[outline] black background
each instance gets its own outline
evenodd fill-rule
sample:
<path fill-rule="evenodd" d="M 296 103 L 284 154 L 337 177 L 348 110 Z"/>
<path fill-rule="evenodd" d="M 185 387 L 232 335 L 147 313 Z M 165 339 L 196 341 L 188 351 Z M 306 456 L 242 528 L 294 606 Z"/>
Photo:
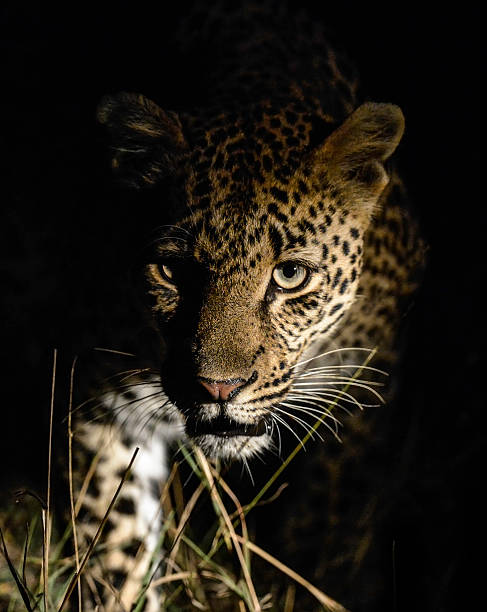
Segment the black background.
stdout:
<path fill-rule="evenodd" d="M 438 10 L 392 4 L 386 9 L 362 4 L 360 8 L 349 4 L 338 7 L 312 7 L 359 66 L 366 98 L 400 104 L 408 125 L 397 156 L 429 246 L 429 265 L 423 287 L 410 314 L 411 326 L 400 394 L 404 426 L 406 486 L 412 503 L 397 526 L 396 543 L 405 553 L 400 557 L 398 610 L 476 609 L 482 605 L 484 559 L 485 421 L 484 301 L 486 225 L 483 127 L 485 114 L 483 39 L 481 12 L 467 6 Z M 2 5 L 1 146 L 3 150 L 1 268 L 5 267 L 2 310 L 2 350 L 5 362 L 2 371 L 2 470 L 5 477 L 27 458 L 35 457 L 35 469 L 41 470 L 45 449 L 42 419 L 49 401 L 52 349 L 71 345 L 70 335 L 82 336 L 91 320 L 82 313 L 68 314 L 74 294 L 63 292 L 63 275 L 79 275 L 79 286 L 98 272 L 88 255 L 90 242 L 101 241 L 115 210 L 101 211 L 99 192 L 105 190 L 105 167 L 94 116 L 96 105 L 102 94 L 121 90 L 140 91 L 157 99 L 162 83 L 191 95 L 191 83 L 164 46 L 165 33 L 171 29 L 178 11 L 184 12 L 185 2 L 162 12 L 162 4 L 97 6 L 69 3 L 46 12 L 27 3 Z M 130 227 L 139 212 L 126 204 L 116 211 L 118 227 Z M 65 264 L 66 252 L 73 253 L 73 244 L 81 248 L 74 264 Z"/>

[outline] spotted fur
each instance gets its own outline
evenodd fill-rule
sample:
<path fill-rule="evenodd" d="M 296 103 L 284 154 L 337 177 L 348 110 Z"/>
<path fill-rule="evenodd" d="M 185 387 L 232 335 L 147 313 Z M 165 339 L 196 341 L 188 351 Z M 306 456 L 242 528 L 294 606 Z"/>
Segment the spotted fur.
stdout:
<path fill-rule="evenodd" d="M 205 14 L 196 11 L 176 38 L 182 54 L 192 58 L 203 48 L 208 62 L 203 85 L 181 109 L 164 109 L 139 93 L 120 93 L 104 97 L 97 115 L 111 144 L 111 167 L 120 180 L 137 189 L 152 189 L 165 225 L 157 223 L 138 275 L 138 291 L 164 348 L 150 367 L 165 392 L 158 397 L 165 421 L 158 420 L 149 437 L 128 421 L 116 427 L 79 421 L 78 443 L 93 454 L 101 448 L 95 491 L 86 495 L 86 534 L 91 534 L 90 521 L 100 518 L 134 446 L 141 446 L 139 467 L 113 515 L 109 546 L 136 539 L 150 552 L 154 546 L 157 497 L 149 483 L 165 481 L 164 444 L 182 430 L 210 456 L 233 460 L 246 459 L 272 449 L 284 404 L 309 359 L 328 350 L 345 347 L 380 348 L 383 358 L 394 362 L 396 329 L 403 312 L 402 305 L 415 290 L 417 270 L 422 266 L 423 246 L 405 205 L 407 201 L 402 181 L 388 163 L 402 136 L 405 123 L 400 109 L 392 104 L 358 103 L 356 78 L 346 61 L 328 45 L 319 28 L 301 18 L 294 20 L 284 8 L 247 4 L 241 9 L 215 7 Z M 140 573 L 133 572 L 133 558 L 118 551 L 106 555 L 103 564 L 112 581 L 131 575 L 122 592 L 123 604 L 130 605 Z M 117 414 L 117 406 L 133 401 L 133 414 L 137 416 L 137 397 L 127 399 L 110 390 L 102 401 L 102 412 Z M 286 288 L 275 279 L 294 282 L 294 273 L 303 277 L 296 287 Z M 207 388 L 221 394 L 232 388 L 224 400 L 212 397 Z"/>

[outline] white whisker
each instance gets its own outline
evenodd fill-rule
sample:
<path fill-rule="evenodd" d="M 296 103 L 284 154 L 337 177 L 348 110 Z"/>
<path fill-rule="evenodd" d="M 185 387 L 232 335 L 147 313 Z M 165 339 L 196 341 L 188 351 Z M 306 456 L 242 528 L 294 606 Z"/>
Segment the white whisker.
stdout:
<path fill-rule="evenodd" d="M 127 415 L 121 420 L 117 422 L 122 429 L 126 427 L 131 420 L 134 427 L 137 427 L 142 419 L 147 415 L 147 411 L 152 409 L 152 406 L 156 398 L 161 399 L 165 397 L 160 391 L 159 392 L 147 395 L 143 398 L 138 398 L 117 408 L 113 410 L 114 417 L 119 418 L 122 413 L 127 409 Z M 128 411 L 128 406 L 136 404 L 136 410 L 132 411 Z"/>
<path fill-rule="evenodd" d="M 279 423 L 272 418 L 271 423 L 271 433 L 270 435 L 272 439 L 274 428 L 275 427 L 277 431 L 278 441 L 278 454 L 279 458 L 281 456 L 282 448 L 281 433 L 279 427 Z"/>
<path fill-rule="evenodd" d="M 255 486 L 255 482 L 248 462 L 246 457 L 244 456 L 243 455 L 241 459 L 242 461 L 242 469 L 245 469 L 247 472 L 249 476 L 253 486 Z"/>
<path fill-rule="evenodd" d="M 351 378 L 337 377 L 320 377 L 312 378 L 308 381 L 302 382 L 297 382 L 293 383 L 292 387 L 309 388 L 314 388 L 320 385 L 333 385 L 337 386 L 339 385 L 346 386 L 350 384 L 355 383 L 372 386 L 379 387 L 384 387 L 383 383 L 373 381 L 356 379 Z"/>
<path fill-rule="evenodd" d="M 331 418 L 331 419 L 335 425 L 335 429 L 328 423 L 326 419 L 331 416 L 330 414 L 325 412 L 325 414 L 316 409 L 307 409 L 303 407 L 299 407 L 293 404 L 283 402 L 282 404 L 290 408 L 304 413 L 315 419 L 324 425 L 333 435 L 337 440 L 341 442 L 341 439 L 338 434 L 338 425 L 342 424 L 335 418 Z"/>
<path fill-rule="evenodd" d="M 370 371 L 378 373 L 387 377 L 389 376 L 388 372 L 371 366 L 365 365 L 361 366 L 356 364 L 336 364 L 334 365 L 325 365 L 307 369 L 302 372 L 298 374 L 298 377 L 304 377 L 311 373 L 328 372 L 336 369 L 338 370 L 349 369 L 355 369 L 355 373 L 364 370 Z"/>
<path fill-rule="evenodd" d="M 111 375 L 101 380 L 101 383 L 108 382 L 119 377 L 123 377 L 128 375 L 128 378 L 144 373 L 150 373 L 157 374 L 156 370 L 146 367 L 148 368 L 140 368 L 121 371 Z"/>
<path fill-rule="evenodd" d="M 341 389 L 335 389 L 336 386 L 340 385 L 347 388 L 351 386 L 364 389 L 366 390 L 377 398 L 381 404 L 384 404 L 385 402 L 381 394 L 374 388 L 364 382 L 361 382 L 356 379 L 349 380 L 350 379 L 337 378 L 331 381 L 323 380 L 322 385 L 322 389 L 328 391 L 336 391 L 340 393 L 346 393 L 346 391 Z M 311 391 L 319 391 L 320 388 L 315 386 L 321 383 L 299 383 L 293 383 L 292 389 L 299 387 L 299 391 L 307 389 Z"/>
<path fill-rule="evenodd" d="M 361 411 L 364 405 L 356 398 L 351 394 L 343 390 L 326 389 L 325 391 L 300 389 L 299 392 L 293 395 L 306 401 L 310 398 L 321 402 L 325 402 L 332 408 L 335 406 L 339 408 L 345 409 L 340 403 L 341 399 L 346 403 L 356 405 Z M 332 399 L 325 399 L 330 398 Z"/>
<path fill-rule="evenodd" d="M 342 353 L 346 351 L 362 351 L 366 352 L 371 353 L 375 352 L 375 349 L 371 349 L 360 347 L 346 347 L 334 349 L 324 352 L 305 360 L 299 362 L 295 364 L 292 368 L 296 368 L 310 362 L 320 358 L 328 356 L 333 354 Z"/>
<path fill-rule="evenodd" d="M 303 450 L 306 450 L 304 445 L 301 439 L 298 435 L 286 421 L 279 415 L 274 412 L 273 413 L 272 415 L 276 422 L 280 423 L 289 430 L 298 441 L 301 446 L 302 446 Z M 277 409 L 274 405 L 273 409 L 275 410 Z"/>
<path fill-rule="evenodd" d="M 342 425 L 341 421 L 334 416 L 329 408 L 317 402 L 312 401 L 308 402 L 308 401 L 296 396 L 292 396 L 294 397 L 289 397 L 290 400 L 296 401 L 305 402 L 305 405 L 288 404 L 293 407 L 309 414 L 313 416 L 316 415 L 321 415 L 326 416 L 326 418 L 332 421 L 337 425 Z M 282 405 L 289 405 L 285 402 L 281 402 Z M 316 408 L 311 407 L 316 405 Z"/>
<path fill-rule="evenodd" d="M 280 406 L 284 404 L 282 402 L 274 409 L 287 416 L 298 423 L 306 432 L 308 434 L 313 438 L 313 434 L 316 433 L 320 440 L 324 441 L 322 437 L 319 432 L 313 431 L 312 426 L 303 419 L 294 414 L 287 412 L 289 411 L 283 410 Z"/>

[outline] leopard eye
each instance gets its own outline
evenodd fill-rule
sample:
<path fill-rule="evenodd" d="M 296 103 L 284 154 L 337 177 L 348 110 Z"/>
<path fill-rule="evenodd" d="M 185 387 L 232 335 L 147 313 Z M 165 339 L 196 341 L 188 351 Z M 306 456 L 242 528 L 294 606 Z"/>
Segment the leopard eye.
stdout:
<path fill-rule="evenodd" d="M 165 282 L 173 283 L 173 270 L 168 266 L 164 264 L 151 264 L 149 267 L 151 273 L 156 282 L 160 283 Z"/>
<path fill-rule="evenodd" d="M 158 266 L 160 272 L 163 277 L 164 278 L 170 282 L 173 280 L 173 272 L 172 270 L 169 266 L 162 264 Z"/>
<path fill-rule="evenodd" d="M 273 280 L 279 287 L 285 290 L 291 290 L 296 289 L 304 285 L 308 279 L 309 273 L 307 268 L 295 262 L 289 261 L 291 262 L 285 262 L 275 267 L 273 271 Z"/>

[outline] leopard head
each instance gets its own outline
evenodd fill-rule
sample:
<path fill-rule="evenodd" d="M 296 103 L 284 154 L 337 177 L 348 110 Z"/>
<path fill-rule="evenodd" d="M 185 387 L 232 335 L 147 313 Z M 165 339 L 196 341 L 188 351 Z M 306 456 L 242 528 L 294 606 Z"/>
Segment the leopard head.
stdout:
<path fill-rule="evenodd" d="M 327 338 L 337 328 L 355 299 L 361 271 L 364 236 L 380 196 L 389 181 L 384 164 L 398 144 L 404 128 L 401 109 L 389 104 L 363 104 L 339 125 L 320 119 L 326 135 L 316 144 L 313 129 L 316 117 L 292 104 L 277 109 L 265 101 L 243 111 L 195 116 L 166 112 L 141 95 L 119 94 L 103 99 L 97 115 L 110 134 L 113 154 L 112 165 L 122 178 L 138 188 L 162 183 L 174 185 L 160 194 L 160 208 L 166 215 L 167 225 L 158 229 L 143 268 L 144 294 L 155 325 L 167 348 L 160 370 L 165 392 L 184 417 L 187 434 L 209 455 L 230 458 L 247 457 L 272 445 L 273 424 L 280 419 L 279 405 L 285 400 L 306 350 Z"/>

